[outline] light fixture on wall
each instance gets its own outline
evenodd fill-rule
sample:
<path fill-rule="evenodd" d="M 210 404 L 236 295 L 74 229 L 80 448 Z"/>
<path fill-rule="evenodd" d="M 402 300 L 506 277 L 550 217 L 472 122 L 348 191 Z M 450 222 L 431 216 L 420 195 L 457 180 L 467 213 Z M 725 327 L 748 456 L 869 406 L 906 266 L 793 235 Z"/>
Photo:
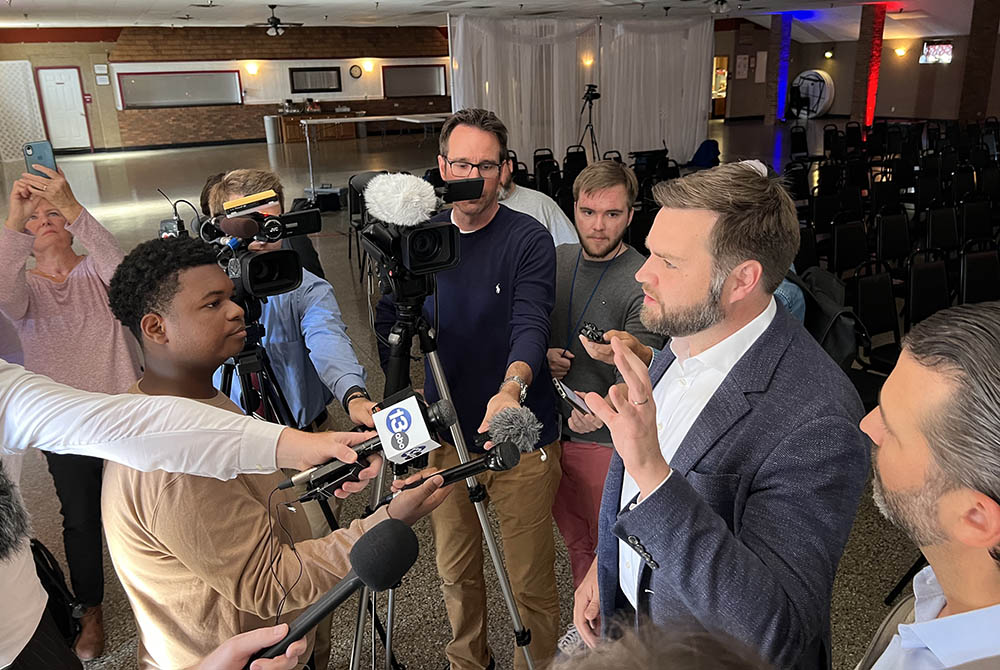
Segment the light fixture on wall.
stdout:
<path fill-rule="evenodd" d="M 252 61 L 245 64 L 245 69 L 248 74 L 253 75 L 258 74 L 259 68 L 258 63 Z"/>
<path fill-rule="evenodd" d="M 714 0 L 714 1 L 710 8 L 710 12 L 713 14 L 726 14 L 730 12 L 730 8 L 726 0 Z"/>
<path fill-rule="evenodd" d="M 372 60 L 364 60 L 362 64 L 363 68 L 366 72 L 373 72 L 374 64 Z"/>
<path fill-rule="evenodd" d="M 894 49 L 895 54 L 899 57 L 902 57 L 906 55 L 907 51 L 908 50 L 904 47 L 898 47 Z"/>
<path fill-rule="evenodd" d="M 828 50 L 824 52 L 824 58 L 830 60 L 828 59 L 832 59 L 834 55 L 832 51 Z"/>
<path fill-rule="evenodd" d="M 594 63 L 594 59 L 592 55 L 588 53 L 583 56 L 581 62 L 586 67 L 591 67 Z"/>

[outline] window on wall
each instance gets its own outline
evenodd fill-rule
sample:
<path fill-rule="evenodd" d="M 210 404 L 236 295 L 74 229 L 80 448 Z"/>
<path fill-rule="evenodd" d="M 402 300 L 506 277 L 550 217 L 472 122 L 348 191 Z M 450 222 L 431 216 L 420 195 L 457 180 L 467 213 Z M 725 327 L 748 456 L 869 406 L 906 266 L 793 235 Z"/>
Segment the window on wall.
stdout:
<path fill-rule="evenodd" d="M 922 64 L 927 64 L 938 63 L 947 64 L 952 62 L 953 50 L 953 43 L 950 41 L 937 40 L 935 41 L 924 41 L 923 48 L 919 61 Z"/>
<path fill-rule="evenodd" d="M 384 96 L 388 98 L 395 97 L 429 96 L 447 96 L 445 65 L 416 65 L 414 66 L 383 66 L 382 71 Z"/>
<path fill-rule="evenodd" d="M 311 68 L 290 68 L 291 93 L 309 93 L 338 92 L 342 91 L 340 67 L 315 67 Z"/>
<path fill-rule="evenodd" d="M 133 73 L 117 73 L 123 109 L 238 104 L 242 104 L 242 89 L 238 70 L 221 71 Z"/>

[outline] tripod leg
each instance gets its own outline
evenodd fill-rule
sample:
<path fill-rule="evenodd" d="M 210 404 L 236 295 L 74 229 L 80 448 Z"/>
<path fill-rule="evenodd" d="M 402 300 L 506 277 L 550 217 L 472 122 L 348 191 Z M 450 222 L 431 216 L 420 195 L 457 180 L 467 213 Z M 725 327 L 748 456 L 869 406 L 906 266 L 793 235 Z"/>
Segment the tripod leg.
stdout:
<path fill-rule="evenodd" d="M 534 663 L 529 647 L 531 636 L 530 631 L 524 627 L 502 559 L 497 546 L 482 498 L 476 495 L 475 490 L 479 485 L 473 477 L 465 480 L 470 491 L 470 498 L 474 503 L 482 530 L 489 552 L 514 629 L 516 645 L 521 648 L 528 668 L 534 670 Z M 433 378 L 442 398 L 452 402 L 452 398 L 437 351 L 422 347 L 429 362 Z M 458 420 L 451 427 L 451 433 L 460 462 L 467 463 L 470 458 Z M 421 332 L 421 340 L 430 339 L 426 332 Z"/>
<path fill-rule="evenodd" d="M 361 647 L 363 642 L 368 606 L 368 601 L 371 594 L 366 586 L 360 591 L 358 610 L 356 618 L 356 623 L 349 666 L 351 670 L 359 670 L 361 657 Z"/>

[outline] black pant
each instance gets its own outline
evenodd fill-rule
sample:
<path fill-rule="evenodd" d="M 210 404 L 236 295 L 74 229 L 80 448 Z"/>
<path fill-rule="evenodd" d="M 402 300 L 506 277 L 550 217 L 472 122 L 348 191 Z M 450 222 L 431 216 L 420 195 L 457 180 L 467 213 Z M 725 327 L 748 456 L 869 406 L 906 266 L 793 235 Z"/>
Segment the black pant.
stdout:
<path fill-rule="evenodd" d="M 7 670 L 83 670 L 83 665 L 66 643 L 50 614 L 46 608 L 34 634 L 28 643 Z"/>
<path fill-rule="evenodd" d="M 63 539 L 73 593 L 85 607 L 99 605 L 103 601 L 104 585 L 101 510 L 101 493 L 103 460 L 92 457 L 45 452 L 49 470 L 53 478 L 63 517 Z"/>

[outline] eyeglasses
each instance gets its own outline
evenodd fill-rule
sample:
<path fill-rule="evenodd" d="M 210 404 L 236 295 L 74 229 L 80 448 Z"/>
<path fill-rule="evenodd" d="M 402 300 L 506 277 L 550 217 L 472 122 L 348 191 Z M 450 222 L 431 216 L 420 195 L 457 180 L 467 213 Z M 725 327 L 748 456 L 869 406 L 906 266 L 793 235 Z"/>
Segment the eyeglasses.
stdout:
<path fill-rule="evenodd" d="M 445 157 L 441 157 L 449 165 L 453 174 L 457 177 L 463 178 L 469 176 L 473 168 L 477 169 L 481 177 L 485 178 L 497 175 L 501 164 L 490 161 L 486 161 L 475 164 L 464 161 L 453 161 Z"/>

